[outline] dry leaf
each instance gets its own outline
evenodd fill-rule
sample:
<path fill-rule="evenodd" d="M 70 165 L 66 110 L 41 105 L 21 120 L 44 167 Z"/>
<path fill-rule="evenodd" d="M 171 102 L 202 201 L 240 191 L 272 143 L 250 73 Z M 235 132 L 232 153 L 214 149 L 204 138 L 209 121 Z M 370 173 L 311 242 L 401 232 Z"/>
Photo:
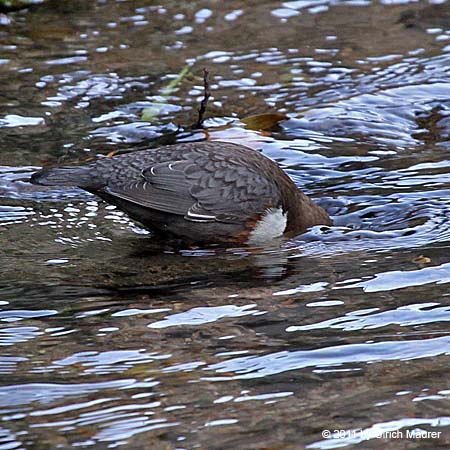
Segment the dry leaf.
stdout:
<path fill-rule="evenodd" d="M 287 115 L 280 113 L 268 113 L 266 114 L 261 114 L 250 116 L 240 119 L 246 126 L 245 128 L 256 131 L 265 130 L 269 130 L 273 128 L 278 125 L 278 123 L 287 119 Z"/>
<path fill-rule="evenodd" d="M 423 255 L 419 255 L 419 256 L 412 259 L 412 262 L 416 264 L 427 264 L 431 262 L 431 259 L 428 257 Z"/>

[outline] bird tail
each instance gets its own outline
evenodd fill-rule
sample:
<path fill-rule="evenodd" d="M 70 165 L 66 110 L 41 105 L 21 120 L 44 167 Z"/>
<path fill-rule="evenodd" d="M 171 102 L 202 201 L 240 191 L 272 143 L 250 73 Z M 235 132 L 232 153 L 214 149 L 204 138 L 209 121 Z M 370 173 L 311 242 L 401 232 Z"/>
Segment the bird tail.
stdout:
<path fill-rule="evenodd" d="M 88 166 L 64 166 L 66 167 L 50 168 L 45 168 L 34 173 L 30 178 L 31 183 L 46 186 L 69 186 L 88 187 L 92 186 L 95 182 L 93 178 L 92 168 Z"/>

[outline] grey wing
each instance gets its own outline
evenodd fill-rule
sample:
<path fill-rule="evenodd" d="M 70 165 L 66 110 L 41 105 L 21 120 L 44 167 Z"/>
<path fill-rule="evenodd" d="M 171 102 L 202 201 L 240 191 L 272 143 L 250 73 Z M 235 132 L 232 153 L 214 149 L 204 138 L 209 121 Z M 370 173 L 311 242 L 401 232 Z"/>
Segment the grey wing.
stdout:
<path fill-rule="evenodd" d="M 269 208 L 280 206 L 281 201 L 277 187 L 262 174 L 253 168 L 247 166 L 244 161 L 219 161 L 207 164 L 208 168 L 216 166 L 213 170 L 206 170 L 196 171 L 196 167 L 188 168 L 187 175 L 197 180 L 191 189 L 192 195 L 196 198 L 196 202 L 189 210 L 185 218 L 194 220 L 196 216 L 209 215 L 214 215 L 216 221 L 233 223 L 245 221 L 257 215 L 262 214 Z"/>
<path fill-rule="evenodd" d="M 268 208 L 277 206 L 279 195 L 276 187 L 256 171 L 245 166 L 242 161 L 225 161 L 221 159 L 215 159 L 211 154 L 207 156 L 196 154 L 194 158 L 182 161 L 164 162 L 153 164 L 142 171 L 139 177 L 132 182 L 115 184 L 111 183 L 104 189 L 107 193 L 140 205 L 163 212 L 184 216 L 185 220 L 200 222 L 243 222 L 258 214 L 262 214 Z"/>
<path fill-rule="evenodd" d="M 119 182 L 112 180 L 103 190 L 109 194 L 114 196 L 148 208 L 157 210 L 163 212 L 184 216 L 195 203 L 195 199 L 190 193 L 192 186 L 191 180 L 187 179 L 184 173 L 187 163 L 186 161 L 169 162 L 155 163 L 141 171 L 133 180 L 127 180 L 123 182 Z"/>

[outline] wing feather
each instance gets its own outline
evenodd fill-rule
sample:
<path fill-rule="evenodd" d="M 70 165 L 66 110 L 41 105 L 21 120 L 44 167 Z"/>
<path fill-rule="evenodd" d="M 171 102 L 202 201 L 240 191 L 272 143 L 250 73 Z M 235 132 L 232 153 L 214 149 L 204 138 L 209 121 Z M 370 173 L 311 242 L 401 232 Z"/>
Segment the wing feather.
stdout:
<path fill-rule="evenodd" d="M 258 164 L 248 164 L 248 153 L 227 158 L 226 152 L 213 152 L 195 148 L 183 155 L 179 155 L 177 160 L 160 158 L 156 161 L 147 165 L 132 181 L 120 176 L 108 183 L 104 190 L 109 194 L 142 206 L 164 212 L 183 216 L 187 221 L 204 222 L 218 221 L 232 223 L 244 222 L 257 214 L 262 214 L 267 208 L 279 206 L 280 197 L 276 185 L 268 179 L 267 175 L 259 170 Z"/>

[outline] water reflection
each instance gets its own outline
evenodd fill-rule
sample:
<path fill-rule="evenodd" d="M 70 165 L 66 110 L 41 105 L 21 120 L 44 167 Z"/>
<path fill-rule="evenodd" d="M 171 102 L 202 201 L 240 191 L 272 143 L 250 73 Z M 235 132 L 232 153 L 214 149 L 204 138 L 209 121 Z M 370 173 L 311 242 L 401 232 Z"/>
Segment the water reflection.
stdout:
<path fill-rule="evenodd" d="M 337 317 L 326 321 L 300 326 L 291 326 L 286 329 L 287 332 L 312 330 L 330 328 L 341 329 L 347 331 L 378 328 L 395 324 L 404 327 L 444 321 L 450 321 L 450 308 L 446 306 L 441 308 L 438 303 L 422 303 L 402 306 L 394 310 L 379 312 L 379 308 L 374 308 L 367 310 L 358 310 L 352 311 L 341 317 Z M 318 303 L 314 306 L 331 306 Z"/>
<path fill-rule="evenodd" d="M 318 368 L 326 368 L 341 367 L 347 364 L 368 363 L 380 361 L 418 359 L 450 354 L 450 337 L 446 336 L 432 339 L 413 340 L 390 342 L 384 342 L 364 344 L 355 344 L 332 347 L 327 347 L 305 351 L 279 352 L 261 356 L 248 356 L 232 359 L 209 366 L 208 369 L 218 372 L 219 380 L 224 380 L 228 377 L 221 378 L 220 374 L 225 372 L 230 373 L 235 373 L 234 378 L 243 379 L 264 377 L 288 371 L 301 369 L 309 367 Z"/>

